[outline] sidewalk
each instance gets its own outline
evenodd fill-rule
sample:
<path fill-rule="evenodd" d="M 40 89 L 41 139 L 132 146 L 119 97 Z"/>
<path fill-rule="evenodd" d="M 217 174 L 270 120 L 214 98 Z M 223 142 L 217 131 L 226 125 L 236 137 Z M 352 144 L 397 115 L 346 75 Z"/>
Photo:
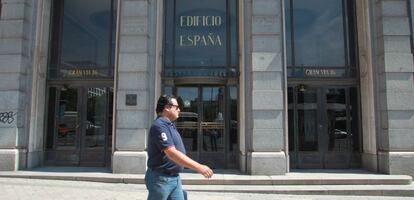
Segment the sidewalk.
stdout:
<path fill-rule="evenodd" d="M 189 191 L 206 192 L 216 192 L 256 193 L 279 194 L 291 194 L 344 195 L 361 195 L 384 196 L 407 196 L 414 197 L 414 185 L 410 176 L 402 175 L 393 175 L 375 174 L 361 170 L 305 170 L 297 171 L 278 176 L 255 176 L 242 174 L 238 171 L 222 170 L 216 170 L 212 179 L 205 179 L 200 174 L 186 172 L 181 174 L 183 180 L 184 188 Z M 100 168 L 78 168 L 56 167 L 45 167 L 28 171 L 6 172 L 0 172 L 0 177 L 7 178 L 42 179 L 74 181 L 83 181 L 107 183 L 118 183 L 137 184 L 143 186 L 144 180 L 144 175 L 122 174 L 113 174 L 108 169 Z"/>
<path fill-rule="evenodd" d="M 101 183 L 99 182 L 72 181 L 52 180 L 26 179 L 16 178 L 0 178 L 0 199 L 15 200 L 95 200 L 146 200 L 147 192 L 144 185 L 140 184 Z M 349 199 L 356 200 L 387 200 L 414 199 L 410 197 L 368 196 L 349 196 L 327 195 L 297 195 L 275 194 L 244 193 L 234 192 L 212 192 L 206 191 L 202 192 L 194 191 L 188 191 L 189 200 L 296 200 L 300 199 L 311 200 L 345 200 Z"/>

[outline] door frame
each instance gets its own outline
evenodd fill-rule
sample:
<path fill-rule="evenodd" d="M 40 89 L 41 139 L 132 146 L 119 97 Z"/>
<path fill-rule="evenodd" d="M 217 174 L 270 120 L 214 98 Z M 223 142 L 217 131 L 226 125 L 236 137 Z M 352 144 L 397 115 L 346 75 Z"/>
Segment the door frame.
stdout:
<path fill-rule="evenodd" d="M 86 140 L 87 111 L 88 91 L 89 88 L 113 88 L 113 82 L 101 81 L 98 83 L 92 83 L 83 81 L 69 82 L 63 82 L 59 81 L 47 85 L 47 99 L 50 105 L 50 98 L 49 89 L 53 87 L 57 89 L 54 98 L 54 110 L 55 112 L 47 110 L 47 119 L 53 116 L 54 120 L 53 125 L 46 123 L 47 129 L 45 130 L 50 130 L 48 126 L 52 126 L 53 133 L 49 133 L 46 131 L 45 135 L 53 134 L 53 145 L 51 149 L 45 148 L 45 158 L 44 162 L 46 165 L 79 166 L 83 166 L 110 167 L 111 161 L 110 157 L 112 145 L 112 140 L 109 136 L 109 128 L 110 118 L 109 120 L 111 109 L 114 107 L 109 107 L 110 102 L 113 102 L 110 96 L 107 95 L 103 126 L 104 132 L 104 144 L 102 150 L 87 150 L 87 147 L 85 146 Z M 55 116 L 59 109 L 59 101 L 62 88 L 72 88 L 77 90 L 77 122 L 75 147 L 68 148 L 70 152 L 75 152 L 77 158 L 72 160 L 59 160 L 59 154 L 63 154 L 68 153 L 68 151 L 57 149 L 57 124 L 58 120 Z M 87 153 L 91 153 L 92 152 L 103 153 L 102 159 L 96 162 L 92 160 L 85 159 Z M 45 138 L 46 141 L 47 136 Z"/>
<path fill-rule="evenodd" d="M 326 96 L 328 93 L 327 89 L 345 89 L 345 98 L 346 114 L 347 118 L 346 121 L 347 133 L 351 127 L 349 118 L 353 117 L 349 107 L 351 105 L 350 88 L 360 89 L 354 85 L 324 85 L 320 84 L 318 85 L 288 84 L 288 90 L 292 90 L 292 105 L 287 109 L 293 113 L 293 126 L 289 124 L 289 128 L 293 128 L 293 142 L 288 143 L 294 147 L 289 148 L 290 162 L 291 168 L 354 168 L 360 166 L 360 152 L 353 152 L 353 145 L 357 145 L 361 146 L 361 140 L 356 144 L 351 144 L 349 151 L 329 151 L 328 120 L 328 105 Z M 316 98 L 316 115 L 315 123 L 316 121 L 317 140 L 317 151 L 299 151 L 299 138 L 298 99 L 299 89 L 307 90 L 311 89 L 315 90 Z M 339 157 L 347 160 L 344 165 L 343 162 L 337 162 Z M 360 123 L 358 121 L 358 134 L 361 135 Z M 359 103 L 358 104 L 357 112 L 360 116 L 359 107 Z M 288 120 L 292 120 L 292 117 L 288 117 Z M 359 102 L 359 95 L 357 98 Z M 318 162 L 311 162 L 316 160 Z"/>
<path fill-rule="evenodd" d="M 208 165 L 211 159 L 206 159 L 216 156 L 223 156 L 223 164 L 220 168 L 228 168 L 233 167 L 234 164 L 229 163 L 230 160 L 237 160 L 237 158 L 230 158 L 232 155 L 237 157 L 237 153 L 234 149 L 231 153 L 229 149 L 230 133 L 230 129 L 229 124 L 231 119 L 229 114 L 230 110 L 229 93 L 229 88 L 233 86 L 222 84 L 186 84 L 182 85 L 176 85 L 172 86 L 172 92 L 178 99 L 178 88 L 197 88 L 197 113 L 200 117 L 198 118 L 197 125 L 197 152 L 187 152 L 190 157 L 195 160 L 204 163 Z M 203 134 L 203 129 L 204 111 L 203 94 L 203 88 L 213 87 L 222 88 L 224 93 L 224 113 L 222 113 L 224 126 L 222 135 L 224 135 L 222 142 L 223 142 L 223 151 L 213 152 L 203 150 L 203 141 L 205 136 Z"/>

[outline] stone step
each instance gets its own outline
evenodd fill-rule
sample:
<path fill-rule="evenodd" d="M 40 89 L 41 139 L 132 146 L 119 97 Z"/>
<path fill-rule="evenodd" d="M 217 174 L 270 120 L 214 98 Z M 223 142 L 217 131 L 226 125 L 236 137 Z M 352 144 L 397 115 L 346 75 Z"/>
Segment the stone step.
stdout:
<path fill-rule="evenodd" d="M 414 197 L 414 186 L 411 176 L 403 175 L 393 175 L 377 174 L 361 170 L 306 170 L 290 172 L 284 175 L 270 176 L 246 175 L 237 171 L 221 170 L 216 170 L 214 175 L 211 179 L 206 179 L 199 174 L 187 171 L 181 174 L 183 182 L 184 188 L 189 191 L 208 192 L 225 192 L 248 193 L 263 193 L 284 194 L 307 195 L 311 194 L 318 195 L 357 195 L 386 196 L 405 196 Z M 144 184 L 144 175 L 140 174 L 136 175 L 132 174 L 113 174 L 108 169 L 60 168 L 42 168 L 33 170 L 9 172 L 11 171 L 0 172 L 0 177 L 17 178 L 45 179 L 58 180 L 85 181 L 113 183 Z"/>
<path fill-rule="evenodd" d="M 269 176 L 248 175 L 237 172 L 225 171 L 218 171 L 211 179 L 206 179 L 199 174 L 187 172 L 181 173 L 183 184 L 190 185 L 266 185 L 270 186 L 275 185 L 408 185 L 412 183 L 412 177 L 405 175 L 394 175 L 376 174 L 364 171 L 333 171 L 309 172 L 292 172 L 285 175 Z M 137 175 L 131 174 L 115 174 L 105 171 L 101 172 L 97 171 L 60 171 L 55 169 L 51 170 L 44 170 L 21 171 L 11 172 L 0 172 L 0 177 L 32 178 L 41 179 L 67 180 L 82 181 L 106 182 L 115 183 L 129 183 L 144 184 L 144 174 Z"/>
<path fill-rule="evenodd" d="M 249 193 L 272 194 L 306 195 L 338 195 L 361 196 L 393 196 L 410 197 L 414 197 L 414 183 L 409 185 L 310 185 L 306 186 L 302 185 L 275 185 L 271 186 L 267 185 L 241 185 L 243 186 L 237 185 L 183 185 L 183 188 L 188 191 L 201 192 L 215 192 L 238 193 Z"/>
<path fill-rule="evenodd" d="M 216 174 L 210 179 L 205 179 L 198 174 L 190 173 L 182 173 L 181 176 L 184 184 L 193 185 L 408 185 L 412 183 L 412 177 L 405 175 L 390 175 L 366 173 L 303 173 L 293 172 L 285 175 L 269 176 L 257 176 L 238 174 Z"/>

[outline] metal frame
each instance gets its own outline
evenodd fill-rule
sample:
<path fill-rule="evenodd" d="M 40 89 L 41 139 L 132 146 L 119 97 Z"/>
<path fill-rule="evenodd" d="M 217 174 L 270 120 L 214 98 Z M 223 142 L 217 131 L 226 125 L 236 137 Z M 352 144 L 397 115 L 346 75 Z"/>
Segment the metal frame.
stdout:
<path fill-rule="evenodd" d="M 65 0 L 59 0 L 61 1 L 53 0 L 52 3 L 52 23 L 51 21 L 52 31 L 50 41 L 51 46 L 49 49 L 49 56 L 50 58 L 48 62 L 48 80 L 79 80 L 83 79 L 74 77 L 70 78 L 62 77 L 59 75 L 59 71 L 66 68 L 61 68 L 62 42 L 64 11 L 64 4 Z M 108 45 L 109 43 L 108 54 L 108 66 L 98 66 L 93 69 L 102 70 L 107 70 L 106 77 L 90 77 L 87 79 L 98 80 L 113 80 L 114 76 L 114 58 L 112 50 L 116 44 L 111 43 L 114 38 L 114 30 L 116 27 L 116 12 L 117 0 L 111 0 L 110 4 L 110 19 L 108 35 L 109 37 Z M 52 71 L 56 71 L 56 76 L 51 76 Z M 57 65 L 54 68 L 53 65 Z"/>
<path fill-rule="evenodd" d="M 48 120 L 50 116 L 54 118 L 54 124 L 47 124 L 47 130 L 53 129 L 53 133 L 46 133 L 53 135 L 53 144 L 52 149 L 47 149 L 45 144 L 45 150 L 46 155 L 51 153 L 55 155 L 60 152 L 65 152 L 66 150 L 59 150 L 56 145 L 57 143 L 56 133 L 57 127 L 57 121 L 55 117 L 56 113 L 59 109 L 59 100 L 62 87 L 77 89 L 77 110 L 79 111 L 77 114 L 77 123 L 79 126 L 76 131 L 77 138 L 76 136 L 75 146 L 71 148 L 67 150 L 74 151 L 77 152 L 78 156 L 77 163 L 74 163 L 70 161 L 60 161 L 55 159 L 51 160 L 47 160 L 48 156 L 46 157 L 45 162 L 46 165 L 68 165 L 83 166 L 83 164 L 89 162 L 84 162 L 83 158 L 86 147 L 84 146 L 86 137 L 86 128 L 85 124 L 87 115 L 87 88 L 109 88 L 114 87 L 109 85 L 98 85 L 93 86 L 93 84 L 83 85 L 78 84 L 70 85 L 53 84 L 48 86 L 48 88 L 55 87 L 56 89 L 56 95 L 54 99 L 55 104 L 54 109 L 55 112 L 47 111 L 48 115 L 47 118 Z M 108 145 L 111 142 L 109 136 L 109 119 L 109 115 L 111 110 L 108 106 L 111 98 L 109 94 L 106 99 L 107 105 L 105 108 L 105 113 L 103 126 L 104 132 L 104 144 L 102 152 L 103 154 L 103 163 L 102 167 L 108 167 L 110 164 L 110 159 L 108 159 L 112 147 Z"/>
<path fill-rule="evenodd" d="M 225 66 L 206 66 L 202 67 L 186 66 L 177 66 L 175 63 L 176 54 L 175 56 L 175 47 L 176 43 L 173 40 L 172 55 L 172 66 L 166 67 L 165 61 L 163 58 L 162 65 L 162 73 L 161 73 L 163 81 L 168 81 L 168 79 L 174 79 L 182 77 L 189 77 L 197 79 L 204 77 L 215 77 L 219 78 L 221 77 L 229 79 L 233 79 L 237 80 L 240 72 L 238 68 L 239 64 L 238 61 L 232 66 L 231 58 L 231 54 L 234 53 L 238 54 L 238 52 L 231 52 L 231 38 L 230 40 L 231 33 L 231 27 L 234 26 L 235 34 L 237 38 L 236 43 L 238 50 L 239 46 L 239 40 L 237 32 L 239 26 L 237 22 L 233 25 L 230 20 L 231 14 L 230 4 L 232 0 L 226 0 L 226 19 L 228 22 L 226 26 L 226 34 L 225 32 L 227 38 L 226 43 L 226 57 L 227 57 Z M 217 69 L 217 75 L 215 74 L 200 77 L 199 75 L 195 75 L 183 76 L 177 75 L 177 69 L 182 69 L 188 71 L 194 70 L 199 71 L 213 69 L 211 68 L 221 69 L 225 69 L 224 76 L 218 75 L 224 73 Z M 172 39 L 174 40 L 176 36 L 176 26 L 174 25 L 172 26 L 172 30 L 167 29 L 164 24 L 164 38 L 166 38 L 167 32 L 172 34 Z M 177 1 L 173 0 L 173 8 L 172 17 L 174 22 L 176 21 L 175 17 L 176 9 L 176 2 Z M 238 8 L 239 1 L 235 0 L 236 13 L 233 14 L 238 18 L 239 11 Z M 166 52 L 165 40 L 163 44 L 163 53 L 165 59 Z M 171 16 L 164 15 L 164 21 L 166 24 Z M 168 76 L 165 69 L 172 69 L 172 75 Z M 233 68 L 236 70 L 236 74 L 232 75 L 231 70 L 229 70 Z M 164 5 L 164 13 L 166 13 L 167 7 L 165 2 Z"/>
<path fill-rule="evenodd" d="M 298 110 L 297 106 L 298 100 L 298 89 L 300 85 L 296 84 L 290 84 L 288 87 L 292 88 L 292 107 L 294 124 L 293 125 L 294 129 L 293 133 L 294 147 L 293 152 L 290 152 L 291 156 L 291 159 L 297 159 L 290 161 L 292 168 L 356 168 L 360 167 L 361 154 L 362 148 L 361 144 L 362 144 L 361 130 L 359 120 L 358 123 L 358 143 L 353 145 L 358 145 L 359 152 L 353 151 L 353 146 L 346 152 L 337 152 L 328 150 L 327 124 L 329 123 L 326 114 L 327 108 L 326 95 L 327 89 L 331 88 L 344 89 L 345 91 L 345 97 L 346 113 L 347 119 L 346 123 L 347 133 L 351 132 L 351 116 L 352 114 L 350 108 L 351 104 L 350 95 L 350 89 L 354 86 L 359 94 L 359 88 L 355 86 L 333 85 L 326 86 L 322 85 L 316 85 L 309 87 L 315 90 L 317 97 L 316 101 L 317 107 L 316 114 L 317 120 L 316 118 L 318 137 L 317 151 L 308 152 L 299 150 Z M 326 162 L 326 156 L 335 156 L 335 155 L 348 157 L 348 162 L 336 166 L 330 165 Z M 320 161 L 319 165 L 317 166 L 304 162 L 300 157 L 307 156 L 313 157 L 318 156 Z M 359 117 L 360 104 L 358 104 L 357 112 Z M 354 98 L 359 99 L 359 96 Z"/>
<path fill-rule="evenodd" d="M 355 13 L 351 13 L 355 8 L 353 0 L 342 0 L 343 32 L 344 40 L 345 66 L 340 67 L 326 66 L 308 66 L 309 68 L 313 68 L 317 69 L 320 68 L 338 70 L 345 70 L 345 76 L 341 77 L 335 77 L 329 78 L 334 80 L 349 79 L 354 79 L 359 76 L 359 72 L 356 65 L 356 56 L 357 52 L 352 51 L 356 48 L 356 38 L 351 35 L 352 34 L 351 30 L 356 30 L 356 24 L 351 24 L 352 21 L 354 23 Z M 287 13 L 290 17 L 290 21 L 286 22 L 290 25 L 291 29 L 290 35 L 291 41 L 291 53 L 291 60 L 292 66 L 287 66 L 287 70 L 302 70 L 305 66 L 295 66 L 295 28 L 293 25 L 294 18 L 293 10 L 293 6 L 294 0 L 289 0 L 289 9 Z M 288 76 L 289 78 L 296 79 L 304 79 L 302 78 L 311 79 L 319 79 L 317 78 L 311 78 L 296 76 Z"/>

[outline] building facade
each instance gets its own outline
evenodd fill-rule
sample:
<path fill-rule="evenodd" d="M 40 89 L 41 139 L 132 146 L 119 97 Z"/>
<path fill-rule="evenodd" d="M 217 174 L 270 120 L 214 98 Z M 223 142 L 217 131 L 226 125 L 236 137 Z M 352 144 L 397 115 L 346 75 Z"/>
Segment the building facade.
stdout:
<path fill-rule="evenodd" d="M 358 168 L 380 173 L 414 175 L 414 104 L 412 6 L 411 0 L 135 0 L 0 0 L 0 170 L 12 171 L 43 166 L 89 166 L 110 168 L 115 173 L 143 174 L 146 169 L 146 141 L 150 125 L 155 116 L 155 104 L 158 96 L 165 93 L 177 96 L 181 113 L 176 125 L 181 134 L 189 156 L 216 169 L 236 169 L 252 175 L 271 175 L 284 174 L 293 169 L 307 169 Z"/>

